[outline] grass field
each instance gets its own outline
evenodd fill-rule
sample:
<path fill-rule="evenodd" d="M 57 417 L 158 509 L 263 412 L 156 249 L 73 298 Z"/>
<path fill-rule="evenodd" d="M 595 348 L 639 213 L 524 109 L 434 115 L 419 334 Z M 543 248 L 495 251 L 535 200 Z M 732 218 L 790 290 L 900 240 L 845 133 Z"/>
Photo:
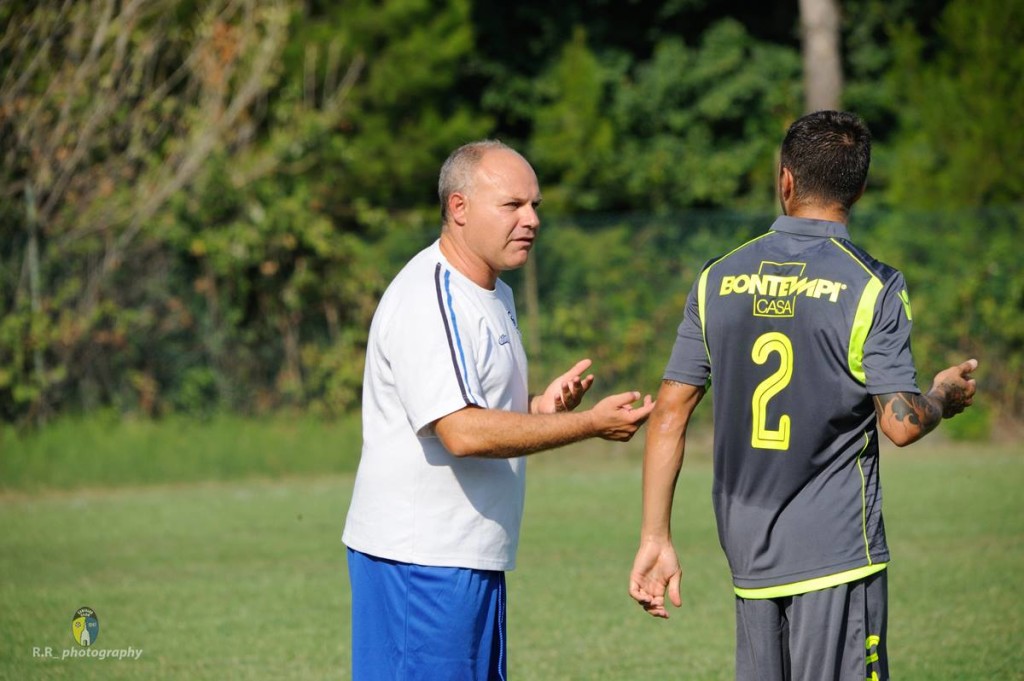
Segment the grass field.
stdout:
<path fill-rule="evenodd" d="M 98 413 L 85 418 L 66 417 L 26 436 L 0 423 L 0 493 L 9 490 L 24 491 L 226 480 L 257 476 L 271 477 L 354 472 L 358 461 L 361 434 L 358 414 L 330 422 L 300 415 L 258 419 L 218 414 L 206 420 L 173 416 L 158 421 L 121 418 L 113 413 Z"/>
<path fill-rule="evenodd" d="M 301 476 L 235 479 L 66 490 L 41 490 L 25 479 L 0 494 L 0 679 L 348 679 L 348 585 L 340 534 L 352 484 L 351 473 L 312 474 Z M 645 617 L 625 592 L 636 539 L 639 507 L 639 446 L 617 447 L 598 443 L 540 455 L 531 462 L 519 568 L 509 575 L 510 677 L 521 680 L 594 679 L 628 681 L 652 679 L 731 680 L 733 608 L 727 570 L 715 535 L 709 496 L 711 473 L 706 446 L 692 450 L 680 482 L 676 511 L 676 543 L 684 564 L 684 606 L 666 622 Z M 886 523 L 894 556 L 890 574 L 891 609 L 889 641 L 893 678 L 918 680 L 1024 680 L 1024 591 L 1019 582 L 1024 563 L 1024 460 L 1017 446 L 927 443 L 885 453 Z M 59 659 L 65 649 L 77 649 L 69 624 L 80 606 L 90 606 L 99 614 L 100 634 L 92 649 L 143 649 L 138 660 Z M 33 657 L 33 648 L 52 648 L 54 658 Z"/>

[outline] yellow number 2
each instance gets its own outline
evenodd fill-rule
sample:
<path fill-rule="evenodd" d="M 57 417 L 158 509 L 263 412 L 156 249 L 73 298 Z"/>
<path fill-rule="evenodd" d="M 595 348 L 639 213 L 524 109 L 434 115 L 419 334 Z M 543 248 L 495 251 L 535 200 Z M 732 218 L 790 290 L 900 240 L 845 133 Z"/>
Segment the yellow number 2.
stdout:
<path fill-rule="evenodd" d="M 790 442 L 790 417 L 784 413 L 779 419 L 779 427 L 773 430 L 767 427 L 767 407 L 769 400 L 785 388 L 791 380 L 793 368 L 793 351 L 791 342 L 783 333 L 771 332 L 762 335 L 756 340 L 751 352 L 752 359 L 759 365 L 765 364 L 772 353 L 778 353 L 780 357 L 780 365 L 778 369 L 758 385 L 752 396 L 753 423 L 751 437 L 751 445 L 756 448 L 778 450 L 788 450 Z"/>

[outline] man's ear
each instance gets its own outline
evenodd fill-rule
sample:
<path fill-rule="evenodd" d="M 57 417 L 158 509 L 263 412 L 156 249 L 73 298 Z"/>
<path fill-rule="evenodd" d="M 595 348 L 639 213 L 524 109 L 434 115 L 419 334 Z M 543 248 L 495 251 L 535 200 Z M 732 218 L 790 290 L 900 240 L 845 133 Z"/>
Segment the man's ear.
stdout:
<path fill-rule="evenodd" d="M 468 200 L 465 194 L 458 192 L 454 192 L 449 195 L 448 199 L 447 210 L 450 220 L 457 224 L 462 225 L 466 223 L 466 214 L 468 206 Z"/>
<path fill-rule="evenodd" d="M 795 193 L 795 181 L 791 171 L 784 166 L 780 166 L 779 185 L 779 197 L 784 206 L 788 204 L 792 199 Z"/>
<path fill-rule="evenodd" d="M 779 201 L 784 215 L 794 215 L 799 206 L 799 198 L 797 192 L 795 177 L 789 168 L 785 167 L 780 167 L 778 193 Z"/>

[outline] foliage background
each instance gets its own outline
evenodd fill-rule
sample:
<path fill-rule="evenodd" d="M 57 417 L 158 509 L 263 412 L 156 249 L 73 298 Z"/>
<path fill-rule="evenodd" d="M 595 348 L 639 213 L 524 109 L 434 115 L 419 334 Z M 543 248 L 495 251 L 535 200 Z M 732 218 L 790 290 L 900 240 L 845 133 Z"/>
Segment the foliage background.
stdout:
<path fill-rule="evenodd" d="M 561 372 L 582 354 L 594 358 L 599 391 L 657 386 L 690 284 L 704 261 L 765 230 L 775 215 L 775 148 L 803 101 L 797 2 L 662 0 L 491 3 L 466 0 L 8 0 L 0 4 L 0 526 L 2 678 L 336 678 L 347 673 L 347 593 L 339 530 L 359 455 L 358 403 L 366 333 L 377 299 L 395 271 L 438 233 L 435 176 L 446 153 L 466 140 L 493 135 L 524 151 L 537 168 L 545 197 L 541 238 L 528 270 L 507 273 L 517 292 L 534 383 Z M 893 566 L 893 669 L 909 679 L 1010 678 L 1021 669 L 1019 588 L 1005 578 L 1022 564 L 1019 444 L 949 444 L 945 437 L 979 438 L 1024 411 L 1024 277 L 1021 272 L 1024 166 L 1024 0 L 843 0 L 844 106 L 863 114 L 876 136 L 869 191 L 854 212 L 851 228 L 860 244 L 906 273 L 914 303 L 916 356 L 923 385 L 935 370 L 971 354 L 982 360 L 977 406 L 946 424 L 926 448 L 885 457 L 890 531 L 900 561 Z M 521 569 L 513 573 L 513 673 L 524 678 L 665 678 L 686 669 L 695 678 L 728 678 L 732 645 L 727 576 L 709 512 L 710 447 L 697 439 L 679 484 L 680 543 L 690 592 L 668 627 L 639 617 L 622 586 L 636 538 L 640 442 L 605 450 L 594 442 L 533 463 Z M 138 664 L 34 659 L 32 646 L 68 647 L 66 617 L 85 602 L 102 612 L 104 645 L 145 647 Z"/>
<path fill-rule="evenodd" d="M 703 261 L 766 229 L 775 215 L 775 151 L 788 124 L 801 114 L 802 88 L 797 3 L 688 0 L 543 4 L 426 0 L 152 0 L 144 2 L 4 2 L 0 14 L 0 418 L 23 427 L 104 410 L 146 418 L 226 412 L 249 416 L 296 410 L 333 419 L 357 409 L 366 332 L 377 298 L 400 265 L 437 235 L 436 173 L 449 150 L 470 139 L 493 135 L 524 151 L 537 168 L 545 197 L 542 235 L 530 270 L 508 274 L 518 293 L 535 382 L 561 371 L 582 354 L 594 358 L 601 387 L 655 389 L 690 283 Z M 1024 281 L 1020 269 L 1024 159 L 1024 0 L 932 0 L 928 2 L 851 0 L 843 3 L 844 107 L 862 113 L 876 135 L 871 187 L 851 219 L 854 239 L 907 274 L 915 309 L 915 346 L 923 386 L 937 369 L 971 354 L 981 359 L 982 398 L 966 434 L 984 435 L 994 417 L 1019 417 L 1024 409 Z"/>

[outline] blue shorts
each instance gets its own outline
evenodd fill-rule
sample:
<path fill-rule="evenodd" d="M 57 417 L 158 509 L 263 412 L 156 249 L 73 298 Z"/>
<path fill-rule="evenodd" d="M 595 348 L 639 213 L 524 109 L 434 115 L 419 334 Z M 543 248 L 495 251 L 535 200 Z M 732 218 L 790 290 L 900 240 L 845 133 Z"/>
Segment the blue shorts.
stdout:
<path fill-rule="evenodd" d="M 506 593 L 504 572 L 458 568 L 422 566 L 377 558 L 348 548 L 348 561 L 352 598 L 352 681 L 460 680 L 471 681 L 504 681 L 506 677 Z"/>

